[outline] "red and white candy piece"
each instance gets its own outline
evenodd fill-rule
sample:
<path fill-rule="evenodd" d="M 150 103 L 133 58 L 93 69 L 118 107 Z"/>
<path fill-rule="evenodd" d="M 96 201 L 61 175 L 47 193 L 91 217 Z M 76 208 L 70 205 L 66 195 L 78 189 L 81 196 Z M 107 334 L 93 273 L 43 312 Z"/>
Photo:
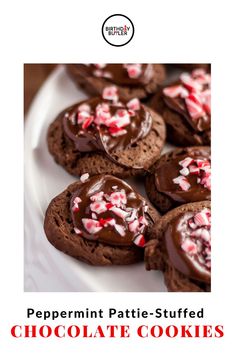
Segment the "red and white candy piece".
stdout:
<path fill-rule="evenodd" d="M 188 90 L 186 89 L 181 85 L 176 85 L 174 86 L 170 86 L 163 89 L 163 92 L 165 96 L 173 98 L 179 97 L 184 98 L 188 96 Z"/>
<path fill-rule="evenodd" d="M 183 168 L 187 167 L 193 162 L 193 158 L 187 157 L 185 159 L 179 162 L 179 165 L 183 167 Z"/>
<path fill-rule="evenodd" d="M 104 201 L 96 201 L 90 204 L 90 206 L 91 211 L 92 211 L 98 214 L 105 213 L 103 212 L 107 211 L 107 207 L 106 204 L 108 204 Z"/>
<path fill-rule="evenodd" d="M 83 123 L 82 125 L 82 129 L 86 129 L 93 123 L 94 119 L 91 115 L 90 117 L 86 118 Z"/>
<path fill-rule="evenodd" d="M 102 97 L 103 99 L 110 100 L 114 102 L 118 101 L 119 97 L 118 96 L 118 90 L 116 86 L 108 86 L 110 87 L 105 87 L 103 90 Z"/>
<path fill-rule="evenodd" d="M 114 218 L 107 218 L 105 219 L 101 218 L 100 217 L 99 222 L 102 227 L 107 227 L 108 225 L 112 226 L 116 225 L 114 224 L 116 223 Z"/>
<path fill-rule="evenodd" d="M 202 104 L 199 99 L 199 98 L 196 94 L 192 94 L 185 98 L 186 107 L 190 115 L 193 120 L 199 119 L 201 117 L 205 115 L 205 112 L 203 108 Z"/>
<path fill-rule="evenodd" d="M 125 129 L 114 126 L 115 127 L 110 127 L 108 130 L 112 137 L 117 137 L 127 134 L 127 130 Z"/>
<path fill-rule="evenodd" d="M 137 219 L 129 223 L 129 231 L 135 233 L 137 233 L 139 226 L 139 222 Z"/>
<path fill-rule="evenodd" d="M 210 190 L 211 190 L 211 169 L 210 162 L 209 160 L 199 159 L 193 159 L 189 157 L 186 157 L 185 159 L 179 162 L 179 165 L 183 167 L 180 171 L 180 176 L 172 180 L 175 184 L 179 184 L 182 189 L 181 185 L 185 180 L 181 177 L 185 177 L 189 175 L 194 175 L 199 176 L 197 179 L 197 183 L 202 185 L 206 188 Z M 187 188 L 184 183 L 183 186 Z"/>
<path fill-rule="evenodd" d="M 79 210 L 79 204 L 82 200 L 78 197 L 77 197 L 73 200 L 73 204 L 72 211 L 74 212 L 78 212 Z"/>
<path fill-rule="evenodd" d="M 206 226 L 210 225 L 210 223 L 207 215 L 206 212 L 203 211 L 198 213 L 194 216 L 194 221 L 196 225 L 201 227 L 202 226 Z"/>
<path fill-rule="evenodd" d="M 193 92 L 201 91 L 202 89 L 202 85 L 191 77 L 192 76 L 188 73 L 182 73 L 180 76 L 180 80 L 188 91 Z"/>
<path fill-rule="evenodd" d="M 96 113 L 94 122 L 98 125 L 104 124 L 105 126 L 108 119 L 109 120 L 111 117 L 110 108 L 108 104 L 106 103 L 102 103 L 98 105 L 97 105 L 96 109 Z"/>
<path fill-rule="evenodd" d="M 116 192 L 111 193 L 110 198 L 110 202 L 114 205 L 119 207 L 123 204 L 126 204 L 127 203 L 127 199 L 126 194 L 124 190 L 120 190 L 122 191 Z"/>
<path fill-rule="evenodd" d="M 206 85 L 210 86 L 211 80 L 211 76 L 201 69 L 198 69 L 193 71 L 191 75 L 188 73 L 182 73 L 180 76 L 180 80 L 182 84 L 168 87 L 164 88 L 163 92 L 165 96 L 173 98 L 179 97 L 185 99 L 186 106 L 190 116 L 194 121 L 202 117 L 206 119 L 206 114 L 211 114 L 211 93 L 210 89 L 206 88 Z"/>
<path fill-rule="evenodd" d="M 127 103 L 127 107 L 131 110 L 136 111 L 140 110 L 141 104 L 140 106 L 140 102 L 138 98 L 134 98 L 132 99 Z"/>
<path fill-rule="evenodd" d="M 136 236 L 133 241 L 134 243 L 135 244 L 139 247 L 144 247 L 146 243 L 144 236 L 145 235 L 139 234 L 141 235 Z"/>
<path fill-rule="evenodd" d="M 87 218 L 83 218 L 82 221 L 84 227 L 87 231 L 90 234 L 94 234 L 102 230 L 102 226 L 101 228 L 99 221 Z"/>
<path fill-rule="evenodd" d="M 129 213 L 124 210 L 122 210 L 122 209 L 115 206 L 112 206 L 110 209 L 113 213 L 124 220 L 126 219 L 129 214 Z"/>
<path fill-rule="evenodd" d="M 124 109 L 118 109 L 115 115 L 110 117 L 110 118 L 106 120 L 104 124 L 109 127 L 115 127 L 122 128 L 130 124 L 130 116 L 128 111 Z"/>
<path fill-rule="evenodd" d="M 90 198 L 90 200 L 95 201 L 93 202 L 98 201 L 102 201 L 104 195 L 104 191 L 100 191 L 100 192 L 93 194 Z"/>
<path fill-rule="evenodd" d="M 186 176 L 190 175 L 188 174 L 190 173 L 188 168 L 186 167 L 185 167 L 179 171 L 181 175 Z"/>
<path fill-rule="evenodd" d="M 77 117 L 77 122 L 78 124 L 82 124 L 85 120 L 91 117 L 90 113 L 86 111 L 79 111 Z"/>
<path fill-rule="evenodd" d="M 192 254 L 196 254 L 197 252 L 197 246 L 194 242 L 189 239 L 185 239 L 181 246 L 182 250 L 187 253 Z"/>
<path fill-rule="evenodd" d="M 98 69 L 104 69 L 107 65 L 108 64 L 97 63 L 99 64 L 94 64 L 94 66 Z"/>
<path fill-rule="evenodd" d="M 182 176 L 178 176 L 178 177 L 173 179 L 173 181 L 174 183 L 179 185 L 182 190 L 185 191 L 189 190 L 189 189 L 191 186 L 187 179 L 185 178 L 187 177 Z"/>
<path fill-rule="evenodd" d="M 140 77 L 142 73 L 142 65 L 140 64 L 125 64 L 124 67 L 126 68 L 129 78 L 130 78 L 134 79 Z"/>

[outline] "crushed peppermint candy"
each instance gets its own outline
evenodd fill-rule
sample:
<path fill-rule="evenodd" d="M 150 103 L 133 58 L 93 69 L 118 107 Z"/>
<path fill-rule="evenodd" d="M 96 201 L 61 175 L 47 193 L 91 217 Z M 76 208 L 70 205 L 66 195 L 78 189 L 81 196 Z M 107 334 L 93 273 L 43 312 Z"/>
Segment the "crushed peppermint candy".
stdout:
<path fill-rule="evenodd" d="M 139 78 L 141 76 L 142 72 L 142 64 L 124 64 L 124 67 L 127 71 L 129 78 L 134 79 Z"/>
<path fill-rule="evenodd" d="M 195 121 L 202 117 L 207 115 L 211 115 L 211 89 L 210 91 L 211 83 L 211 75 L 207 73 L 202 69 L 197 69 L 190 73 L 182 73 L 180 76 L 180 84 L 178 85 L 170 86 L 163 89 L 164 95 L 171 98 L 180 98 L 184 99 L 186 106 L 188 112 L 192 120 Z"/>
<path fill-rule="evenodd" d="M 117 102 L 119 98 L 118 94 L 118 90 L 116 86 L 107 86 L 109 87 L 105 87 L 102 94 L 102 98 L 108 100 L 115 102 Z"/>
<path fill-rule="evenodd" d="M 81 134 L 83 130 L 87 130 L 91 127 L 94 127 L 99 130 L 101 126 L 107 126 L 107 132 L 113 137 L 118 137 L 127 134 L 127 128 L 132 122 L 132 117 L 134 117 L 141 108 L 141 104 L 138 98 L 134 98 L 129 101 L 125 104 L 119 102 L 118 90 L 116 86 L 110 86 L 103 89 L 102 98 L 109 102 L 101 102 L 97 104 L 93 113 L 90 105 L 86 103 L 79 105 L 77 110 L 76 115 L 66 113 L 65 115 L 71 122 L 73 125 L 77 124 L 82 126 Z M 115 111 L 111 107 L 115 107 Z"/>
<path fill-rule="evenodd" d="M 84 173 L 86 174 L 81 175 L 80 180 L 82 183 L 86 182 L 89 178 L 89 174 L 88 173 Z"/>
<path fill-rule="evenodd" d="M 127 206 L 128 198 L 135 196 L 134 192 L 126 194 L 125 189 L 121 188 L 116 185 L 111 186 L 111 193 L 105 193 L 102 191 L 96 192 L 89 196 L 89 203 L 86 207 L 86 213 L 89 213 L 84 217 L 80 216 L 80 207 L 79 206 L 82 201 L 78 195 L 72 200 L 72 212 L 79 217 L 86 232 L 93 237 L 105 228 L 113 228 L 116 233 L 121 237 L 125 237 L 127 232 L 133 234 L 133 242 L 140 247 L 144 247 L 145 243 L 144 233 L 145 229 L 148 225 L 148 221 L 142 213 L 141 216 L 136 208 Z M 82 182 L 85 182 L 89 178 L 88 174 L 81 175 Z M 74 227 L 75 234 L 81 234 L 82 232 L 78 227 Z M 142 202 L 143 212 L 147 211 L 147 204 Z M 104 215 L 104 214 L 104 213 L 110 212 Z"/>
<path fill-rule="evenodd" d="M 191 175 L 196 175 L 197 177 L 196 183 L 201 185 L 205 188 L 209 190 L 211 190 L 211 167 L 210 160 L 206 159 L 194 159 L 190 157 L 186 157 L 186 158 L 180 161 L 179 164 L 182 168 L 179 172 L 181 172 L 179 176 L 173 179 L 173 184 L 178 184 L 181 189 L 181 190 L 186 191 L 190 189 L 191 185 L 188 180 L 187 177 Z"/>
<path fill-rule="evenodd" d="M 184 220 L 184 223 L 181 224 L 182 234 L 183 237 L 181 243 L 181 250 L 190 256 L 197 256 L 200 264 L 204 265 L 209 271 L 211 268 L 211 213 L 209 209 L 205 208 L 200 211 L 194 214 L 189 218 Z"/>

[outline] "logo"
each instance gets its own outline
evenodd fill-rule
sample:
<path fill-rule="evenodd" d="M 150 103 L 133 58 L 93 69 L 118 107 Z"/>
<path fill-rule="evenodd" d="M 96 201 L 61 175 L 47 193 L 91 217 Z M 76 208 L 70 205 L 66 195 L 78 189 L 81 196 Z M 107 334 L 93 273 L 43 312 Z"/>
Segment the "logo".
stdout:
<path fill-rule="evenodd" d="M 104 21 L 104 22 L 102 26 L 102 35 L 106 42 L 113 46 L 119 47 L 128 44 L 132 39 L 134 35 L 134 26 L 132 22 L 127 16 L 120 14 L 115 14 L 110 16 Z"/>

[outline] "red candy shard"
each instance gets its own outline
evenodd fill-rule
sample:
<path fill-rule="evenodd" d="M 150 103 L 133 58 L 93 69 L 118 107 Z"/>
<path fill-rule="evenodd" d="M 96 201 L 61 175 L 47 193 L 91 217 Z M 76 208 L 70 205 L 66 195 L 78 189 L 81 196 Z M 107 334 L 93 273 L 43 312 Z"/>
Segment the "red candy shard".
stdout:
<path fill-rule="evenodd" d="M 200 117 L 204 116 L 205 113 L 201 104 L 196 103 L 192 98 L 187 97 L 186 99 L 185 97 L 185 101 L 187 109 L 190 115 L 193 120 L 199 119 Z"/>
<path fill-rule="evenodd" d="M 77 118 L 77 122 L 78 124 L 82 124 L 87 118 L 90 118 L 90 113 L 86 111 L 82 111 L 78 112 Z"/>
<path fill-rule="evenodd" d="M 189 73 L 182 73 L 180 76 L 180 80 L 186 89 L 191 92 L 200 91 L 202 90 L 202 85 L 197 82 L 197 81 L 193 79 Z"/>
<path fill-rule="evenodd" d="M 190 174 L 200 175 L 199 174 L 200 172 L 199 168 L 193 165 L 190 165 L 189 168 Z"/>
<path fill-rule="evenodd" d="M 90 117 L 86 118 L 83 123 L 82 125 L 82 129 L 86 129 L 93 123 L 94 119 L 91 115 Z"/>
<path fill-rule="evenodd" d="M 106 206 L 107 210 L 111 209 L 114 205 L 111 203 L 106 203 Z"/>
<path fill-rule="evenodd" d="M 107 130 L 109 130 L 109 133 L 113 136 L 111 137 L 116 137 L 124 135 L 127 133 L 127 130 L 122 128 L 116 127 L 111 127 Z"/>
<path fill-rule="evenodd" d="M 75 205 L 72 207 L 72 211 L 75 213 L 79 212 L 79 207 Z"/>
<path fill-rule="evenodd" d="M 109 225 L 113 225 L 115 224 L 115 220 L 112 218 L 107 218 L 105 219 L 101 218 L 100 217 L 99 222 L 102 227 L 105 226 Z"/>
<path fill-rule="evenodd" d="M 144 235 L 141 234 L 141 235 L 136 236 L 133 241 L 134 243 L 135 244 L 139 247 L 144 247 L 146 243 L 144 236 Z"/>

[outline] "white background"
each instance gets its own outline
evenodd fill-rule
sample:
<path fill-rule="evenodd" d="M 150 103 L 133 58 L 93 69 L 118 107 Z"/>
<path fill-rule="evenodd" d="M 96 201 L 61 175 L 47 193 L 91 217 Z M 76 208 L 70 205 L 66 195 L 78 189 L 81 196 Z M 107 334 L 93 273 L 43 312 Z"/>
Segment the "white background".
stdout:
<path fill-rule="evenodd" d="M 83 354 L 92 352 L 133 353 L 141 352 L 188 353 L 229 353 L 233 351 L 235 320 L 235 186 L 235 62 L 235 13 L 232 1 L 212 1 L 200 0 L 196 2 L 184 1 L 149 1 L 145 3 L 129 2 L 87 1 L 83 4 L 76 1 L 41 1 L 37 3 L 32 1 L 9 1 L 0 12 L 1 34 L 1 101 L 1 254 L 0 258 L 1 281 L 0 344 L 0 352 L 6 354 L 11 353 L 79 353 Z M 213 231 L 213 285 L 211 294 L 153 293 L 88 293 L 23 293 L 23 63 L 74 62 L 108 62 L 212 62 L 213 88 L 213 211 L 214 218 Z M 144 310 L 162 306 L 171 309 L 188 306 L 195 310 L 204 305 L 206 317 L 204 321 L 195 321 L 196 324 L 223 324 L 225 328 L 225 339 L 139 339 L 135 336 L 130 339 L 88 339 L 60 340 L 48 339 L 16 340 L 10 337 L 10 329 L 12 325 L 26 323 L 25 311 L 28 306 L 40 309 L 76 309 L 86 306 L 107 308 L 109 305 L 121 308 L 142 306 Z M 101 37 L 101 26 L 105 18 L 114 13 L 123 13 L 132 19 L 135 27 L 135 36 L 128 46 L 119 48 L 110 47 Z M 135 327 L 145 321 L 123 320 L 122 323 Z M 99 322 L 105 324 L 110 321 L 104 320 Z M 189 323 L 182 320 L 174 323 Z M 159 324 L 166 324 L 159 320 Z"/>

